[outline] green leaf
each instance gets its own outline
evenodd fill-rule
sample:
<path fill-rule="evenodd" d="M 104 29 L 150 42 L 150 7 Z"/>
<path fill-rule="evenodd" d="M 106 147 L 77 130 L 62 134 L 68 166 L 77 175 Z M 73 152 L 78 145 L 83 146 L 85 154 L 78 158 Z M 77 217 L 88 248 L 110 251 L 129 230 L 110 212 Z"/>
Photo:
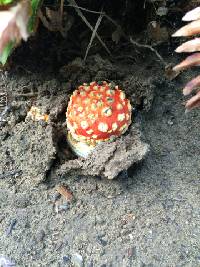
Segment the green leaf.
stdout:
<path fill-rule="evenodd" d="M 38 10 L 43 1 L 44 0 L 26 0 L 31 2 L 32 13 L 30 19 L 29 18 L 28 29 L 29 33 L 30 33 L 34 32 L 36 23 L 37 15 Z M 0 55 L 0 63 L 3 65 L 5 65 L 7 61 L 8 58 L 12 52 L 13 49 L 15 45 L 15 42 L 9 42 Z M 9 4 L 15 1 L 16 0 L 0 0 L 0 5 L 4 5 Z"/>
<path fill-rule="evenodd" d="M 0 0 L 0 5 L 6 5 L 11 3 L 15 0 Z"/>
<path fill-rule="evenodd" d="M 37 12 L 42 2 L 42 0 L 31 0 L 32 14 L 28 24 L 28 29 L 29 33 L 30 33 L 34 32 L 36 23 L 37 16 Z"/>
<path fill-rule="evenodd" d="M 2 53 L 1 55 L 0 53 L 0 62 L 3 64 L 1 65 L 5 65 L 9 56 L 11 53 L 14 47 L 14 42 L 9 42 L 5 48 L 4 49 Z"/>

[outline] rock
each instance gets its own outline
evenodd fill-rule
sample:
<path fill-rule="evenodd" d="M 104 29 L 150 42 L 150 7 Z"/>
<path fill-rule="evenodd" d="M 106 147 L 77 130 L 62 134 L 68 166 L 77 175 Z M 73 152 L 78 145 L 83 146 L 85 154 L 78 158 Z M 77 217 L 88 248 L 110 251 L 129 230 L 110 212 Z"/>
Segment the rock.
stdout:
<path fill-rule="evenodd" d="M 82 267 L 83 265 L 83 258 L 80 254 L 76 253 L 74 255 L 73 253 L 71 260 L 73 264 L 77 267 Z"/>

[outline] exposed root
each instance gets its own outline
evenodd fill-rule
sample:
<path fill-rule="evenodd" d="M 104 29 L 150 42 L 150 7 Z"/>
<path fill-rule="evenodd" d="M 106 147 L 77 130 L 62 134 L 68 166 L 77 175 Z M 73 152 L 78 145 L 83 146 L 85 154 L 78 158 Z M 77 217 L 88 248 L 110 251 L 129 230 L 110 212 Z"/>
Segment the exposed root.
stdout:
<path fill-rule="evenodd" d="M 155 53 L 155 54 L 163 65 L 166 67 L 168 65 L 166 61 L 165 63 L 165 61 L 155 48 L 151 47 L 153 46 L 141 44 L 133 40 L 131 36 L 130 38 L 130 41 L 132 44 L 137 46 L 141 48 L 145 48 L 149 49 L 153 52 Z"/>

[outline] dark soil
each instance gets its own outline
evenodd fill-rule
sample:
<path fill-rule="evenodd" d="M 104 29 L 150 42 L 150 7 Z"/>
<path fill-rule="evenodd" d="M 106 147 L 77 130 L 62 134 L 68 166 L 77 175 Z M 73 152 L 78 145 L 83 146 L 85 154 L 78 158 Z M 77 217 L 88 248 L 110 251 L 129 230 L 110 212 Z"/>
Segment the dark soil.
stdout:
<path fill-rule="evenodd" d="M 9 71 L 1 73 L 0 88 L 8 94 L 8 107 L 1 122 L 0 145 L 0 255 L 7 257 L 20 266 L 85 266 L 89 267 L 168 266 L 200 266 L 199 222 L 200 218 L 199 199 L 199 166 L 198 162 L 200 138 L 199 139 L 198 109 L 188 114 L 184 114 L 183 98 L 180 90 L 186 80 L 193 76 L 191 71 L 187 77 L 183 75 L 170 82 L 164 78 L 164 72 L 154 55 L 147 52 L 133 50 L 129 48 L 129 52 L 121 48 L 111 57 L 94 53 L 85 63 L 79 58 L 54 65 L 46 58 L 30 56 L 32 61 L 23 58 L 23 48 L 18 51 L 13 60 L 15 63 Z M 100 146 L 87 160 L 77 159 L 69 149 L 66 140 L 65 113 L 70 94 L 80 83 L 93 81 L 108 80 L 120 85 L 126 92 L 134 107 L 132 124 L 128 132 L 115 142 Z M 50 122 L 35 122 L 26 116 L 32 105 L 39 107 L 45 113 L 50 114 Z M 62 183 L 73 193 L 74 199 L 69 202 L 57 193 L 56 188 Z M 176 61 L 168 57 L 167 62 Z M 111 180 L 106 178 L 116 178 Z"/>

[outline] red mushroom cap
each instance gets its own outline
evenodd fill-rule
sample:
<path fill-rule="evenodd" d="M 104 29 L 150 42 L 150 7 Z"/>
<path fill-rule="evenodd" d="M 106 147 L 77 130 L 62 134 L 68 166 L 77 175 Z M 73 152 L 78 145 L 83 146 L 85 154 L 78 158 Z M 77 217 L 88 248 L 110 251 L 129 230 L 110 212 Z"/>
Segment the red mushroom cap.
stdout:
<path fill-rule="evenodd" d="M 131 122 L 131 110 L 132 110 L 130 102 L 125 96 L 124 92 L 118 88 L 118 86 L 113 87 L 111 83 L 104 82 L 103 81 L 101 85 L 95 82 L 91 82 L 90 84 L 84 84 L 80 86 L 74 92 L 70 99 L 67 110 L 66 114 L 67 120 L 67 125 L 72 137 L 78 141 L 84 141 L 88 143 L 94 143 L 107 140 L 119 136 L 125 132 L 128 128 Z"/>

